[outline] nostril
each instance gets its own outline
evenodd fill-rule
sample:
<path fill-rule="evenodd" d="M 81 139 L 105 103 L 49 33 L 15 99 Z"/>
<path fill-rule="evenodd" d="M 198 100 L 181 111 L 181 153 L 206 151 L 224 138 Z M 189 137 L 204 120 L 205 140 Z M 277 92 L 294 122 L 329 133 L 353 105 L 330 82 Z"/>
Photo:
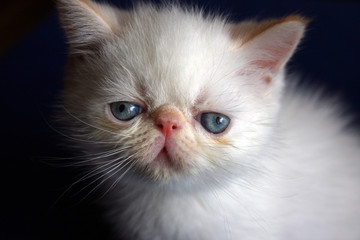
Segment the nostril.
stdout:
<path fill-rule="evenodd" d="M 170 121 L 166 120 L 164 121 L 158 121 L 156 125 L 157 125 L 158 129 L 162 131 L 165 135 L 171 134 L 173 131 L 177 130 L 180 126 L 174 121 Z"/>
<path fill-rule="evenodd" d="M 182 128 L 183 119 L 182 114 L 175 111 L 166 110 L 159 112 L 158 115 L 155 115 L 155 127 L 163 133 L 163 135 L 168 136 Z"/>

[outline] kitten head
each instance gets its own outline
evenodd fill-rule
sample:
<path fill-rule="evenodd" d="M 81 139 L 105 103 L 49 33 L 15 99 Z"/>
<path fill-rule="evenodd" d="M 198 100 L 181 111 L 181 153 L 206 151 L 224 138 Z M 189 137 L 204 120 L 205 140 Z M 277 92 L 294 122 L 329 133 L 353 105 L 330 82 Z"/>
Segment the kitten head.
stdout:
<path fill-rule="evenodd" d="M 278 110 L 283 84 L 283 69 L 303 34 L 306 22 L 303 18 L 296 16 L 259 22 L 249 21 L 238 24 L 227 23 L 224 19 L 205 17 L 200 13 L 174 6 L 158 8 L 144 4 L 129 12 L 86 0 L 59 0 L 58 5 L 61 21 L 66 33 L 70 49 L 69 62 L 64 93 L 64 103 L 74 136 L 83 139 L 81 147 L 95 153 L 104 153 L 104 158 L 93 160 L 113 168 L 104 172 L 118 176 L 124 174 L 129 169 L 147 178 L 162 181 L 206 173 L 231 166 L 238 166 L 251 160 L 267 142 Z"/>

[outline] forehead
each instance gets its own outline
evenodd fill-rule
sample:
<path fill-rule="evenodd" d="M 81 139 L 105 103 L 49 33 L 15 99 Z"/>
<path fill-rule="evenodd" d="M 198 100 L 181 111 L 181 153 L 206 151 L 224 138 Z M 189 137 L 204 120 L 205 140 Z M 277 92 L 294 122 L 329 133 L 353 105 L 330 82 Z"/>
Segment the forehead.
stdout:
<path fill-rule="evenodd" d="M 152 100 L 154 105 L 171 104 L 185 106 L 195 101 L 208 86 L 218 84 L 226 73 L 230 71 L 232 55 L 230 48 L 231 43 L 222 21 L 206 20 L 196 15 L 165 11 L 157 14 L 144 14 L 134 15 L 120 37 L 115 42 L 116 53 L 120 56 L 121 65 L 132 73 L 131 85 Z"/>

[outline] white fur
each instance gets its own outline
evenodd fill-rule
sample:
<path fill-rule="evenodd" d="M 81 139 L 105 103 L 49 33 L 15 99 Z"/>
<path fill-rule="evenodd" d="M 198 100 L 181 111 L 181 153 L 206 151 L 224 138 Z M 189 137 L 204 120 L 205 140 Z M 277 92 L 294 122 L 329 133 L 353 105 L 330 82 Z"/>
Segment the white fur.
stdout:
<path fill-rule="evenodd" d="M 144 116 L 127 123 L 118 123 L 118 128 L 104 124 L 107 104 L 116 101 L 128 101 L 146 105 L 149 116 L 163 105 L 171 105 L 180 110 L 188 120 L 188 136 L 195 135 L 203 155 L 207 155 L 211 162 L 195 151 L 190 171 L 165 181 L 153 181 L 135 171 L 126 171 L 131 163 L 115 175 L 109 170 L 104 170 L 103 178 L 111 180 L 104 189 L 109 189 L 108 196 L 109 217 L 114 224 L 119 236 L 125 235 L 133 239 L 240 239 L 244 240 L 265 239 L 360 239 L 360 194 L 359 185 L 360 181 L 359 144 L 357 137 L 344 130 L 346 122 L 342 120 L 332 105 L 301 90 L 288 87 L 284 89 L 284 65 L 294 50 L 304 31 L 303 23 L 293 21 L 277 24 L 234 50 L 238 43 L 230 37 L 231 27 L 223 19 L 205 17 L 193 11 L 185 11 L 177 7 L 167 7 L 160 10 L 150 6 L 143 6 L 122 18 L 112 19 L 119 14 L 125 14 L 106 6 L 103 12 L 109 19 L 105 22 L 82 2 L 74 0 L 63 0 L 59 2 L 61 16 L 74 56 L 71 57 L 64 96 L 64 103 L 69 112 L 77 117 L 66 120 L 72 127 L 73 137 L 84 139 L 82 143 L 76 142 L 84 151 L 97 154 L 120 145 L 120 149 L 133 140 L 128 138 L 142 131 L 142 126 L 149 127 L 150 134 L 144 136 L 150 138 L 158 133 L 146 124 L 149 119 Z M 208 134 L 194 118 L 191 111 L 193 106 L 200 111 L 222 112 L 231 118 L 231 124 L 222 137 L 229 140 L 230 144 L 215 143 L 212 135 Z M 262 68 L 256 65 L 256 60 L 273 59 L 273 48 L 285 51 L 276 58 L 276 68 Z M 105 157 L 92 164 L 98 168 L 108 163 Z M 89 22 L 102 30 L 96 32 L 89 28 Z M 93 44 L 95 38 L 98 45 L 86 47 L 87 40 Z M 82 18 L 89 19 L 83 27 Z M 109 22 L 117 26 L 114 33 L 114 26 L 107 26 Z M 270 75 L 272 82 L 263 81 Z M 81 29 L 80 34 L 75 33 L 76 28 Z M 81 18 L 77 17 L 76 11 L 80 11 Z M 204 99 L 197 105 L 198 98 Z M 83 58 L 78 60 L 79 53 Z"/>

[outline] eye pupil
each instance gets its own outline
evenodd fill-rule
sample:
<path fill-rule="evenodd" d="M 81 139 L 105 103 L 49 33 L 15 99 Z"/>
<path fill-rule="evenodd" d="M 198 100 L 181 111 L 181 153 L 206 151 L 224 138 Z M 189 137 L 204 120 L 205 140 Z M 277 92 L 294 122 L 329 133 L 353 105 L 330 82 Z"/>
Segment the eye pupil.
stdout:
<path fill-rule="evenodd" d="M 122 103 L 119 107 L 119 111 L 122 112 L 125 110 L 125 105 L 123 104 Z"/>
<path fill-rule="evenodd" d="M 223 121 L 223 119 L 221 117 L 218 117 L 216 118 L 216 122 L 219 126 Z"/>

